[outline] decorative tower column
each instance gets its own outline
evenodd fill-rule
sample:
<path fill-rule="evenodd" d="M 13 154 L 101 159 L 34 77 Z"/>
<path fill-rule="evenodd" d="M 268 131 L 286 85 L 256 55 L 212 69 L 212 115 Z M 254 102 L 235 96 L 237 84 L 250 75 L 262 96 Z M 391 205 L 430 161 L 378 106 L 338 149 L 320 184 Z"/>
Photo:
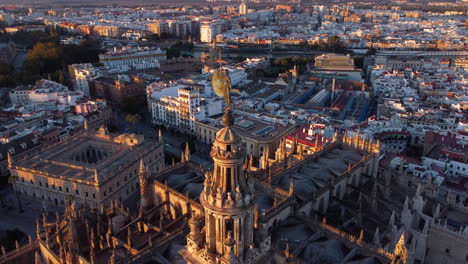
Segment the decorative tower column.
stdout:
<path fill-rule="evenodd" d="M 227 109 L 223 118 L 224 127 L 217 134 L 212 148 L 211 155 L 214 161 L 214 170 L 210 179 L 206 179 L 205 186 L 200 198 L 201 203 L 205 209 L 206 241 L 207 249 L 209 252 L 221 255 L 225 254 L 225 242 L 228 236 L 228 232 L 232 232 L 232 238 L 235 243 L 231 252 L 241 260 L 244 253 L 253 242 L 253 209 L 254 205 L 253 198 L 253 182 L 247 181 L 244 175 L 242 166 L 244 158 L 244 153 L 241 140 L 232 127 L 234 120 L 229 109 Z"/>
<path fill-rule="evenodd" d="M 192 239 L 188 239 L 188 247 L 180 252 L 189 263 L 220 263 L 224 264 L 235 263 L 254 263 L 269 250 L 270 243 L 268 237 L 258 245 L 254 245 L 254 182 L 244 174 L 243 165 L 245 158 L 243 146 L 240 138 L 233 128 L 234 118 L 231 113 L 230 82 L 227 72 L 217 70 L 213 76 L 213 86 L 217 94 L 224 96 L 226 107 L 222 121 L 225 127 L 217 132 L 210 154 L 214 161 L 213 173 L 206 173 L 203 191 L 200 195 L 200 203 L 204 207 L 205 227 L 205 240 L 204 247 L 197 250 Z M 195 236 L 196 232 L 194 223 L 193 228 L 190 237 Z"/>
<path fill-rule="evenodd" d="M 151 191 L 148 185 L 149 177 L 149 172 L 144 163 L 143 160 L 140 161 L 139 176 L 140 193 L 141 205 L 142 207 L 147 210 L 147 209 L 151 208 L 153 204 L 152 195 Z"/>

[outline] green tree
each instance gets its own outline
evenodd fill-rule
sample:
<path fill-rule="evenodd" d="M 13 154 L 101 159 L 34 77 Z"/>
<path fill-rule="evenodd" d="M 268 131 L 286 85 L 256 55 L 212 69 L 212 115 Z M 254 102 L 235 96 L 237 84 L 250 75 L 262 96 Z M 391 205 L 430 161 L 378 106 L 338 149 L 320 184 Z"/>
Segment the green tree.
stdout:
<path fill-rule="evenodd" d="M 67 204 L 71 203 L 75 198 L 75 196 L 71 194 L 67 194 L 65 197 L 65 202 L 66 200 Z"/>
<path fill-rule="evenodd" d="M 12 65 L 7 63 L 1 62 L 0 63 L 0 87 L 14 87 L 16 84 L 14 76 L 14 69 Z"/>
<path fill-rule="evenodd" d="M 55 80 L 64 84 L 65 80 L 63 72 L 69 64 L 82 63 L 91 63 L 99 61 L 99 54 L 103 52 L 100 48 L 101 46 L 100 41 L 92 40 L 84 40 L 77 45 L 59 45 L 53 42 L 37 42 L 28 52 L 26 58 L 23 64 L 23 68 L 22 72 L 18 74 L 16 80 L 25 83 L 31 83 L 50 74 L 52 74 Z"/>
<path fill-rule="evenodd" d="M 0 29 L 5 29 L 8 25 L 5 20 L 1 19 L 0 20 Z"/>
<path fill-rule="evenodd" d="M 334 45 L 339 45 L 340 43 L 340 37 L 338 36 L 330 36 L 328 39 L 328 43 L 331 45 L 336 46 Z"/>
<path fill-rule="evenodd" d="M 122 102 L 122 110 L 126 113 L 133 114 L 137 114 L 140 110 L 141 112 L 141 102 L 134 97 L 125 97 L 123 101 Z"/>
<path fill-rule="evenodd" d="M 0 87 L 14 87 L 16 86 L 16 82 L 14 78 L 10 75 L 0 75 Z"/>
<path fill-rule="evenodd" d="M 13 73 L 14 69 L 12 65 L 8 63 L 2 62 L 0 62 L 0 75 L 11 75 Z"/>
<path fill-rule="evenodd" d="M 6 197 L 4 193 L 0 193 L 0 205 L 3 207 L 5 207 L 5 203 Z"/>
<path fill-rule="evenodd" d="M 191 42 L 187 42 L 177 41 L 176 43 L 172 45 L 169 49 L 166 50 L 166 54 L 168 58 L 173 58 L 180 57 L 181 55 L 181 51 L 189 51 L 193 50 L 194 46 L 195 45 Z"/>
<path fill-rule="evenodd" d="M 149 34 L 145 36 L 144 39 L 147 39 L 149 41 L 158 41 L 160 40 L 160 36 L 157 34 Z"/>
<path fill-rule="evenodd" d="M 54 72 L 52 76 L 52 79 L 57 82 L 64 84 L 65 84 L 65 78 L 64 74 L 62 70 L 61 70 Z"/>
<path fill-rule="evenodd" d="M 132 129 L 135 130 L 135 124 L 138 123 L 140 119 L 141 119 L 139 115 L 135 114 L 128 114 L 125 119 L 126 121 L 132 125 Z"/>
<path fill-rule="evenodd" d="M 22 205 L 21 200 L 17 191 L 16 182 L 19 178 L 19 177 L 15 175 L 10 175 L 8 179 L 8 182 L 13 185 L 14 193 L 17 200 L 19 212 L 22 213 L 24 211 Z"/>
<path fill-rule="evenodd" d="M 40 42 L 34 45 L 32 49 L 28 51 L 26 58 L 23 65 L 25 71 L 34 74 L 45 74 L 52 73 L 60 69 L 61 65 L 61 51 L 58 45 L 51 42 L 45 43 Z"/>

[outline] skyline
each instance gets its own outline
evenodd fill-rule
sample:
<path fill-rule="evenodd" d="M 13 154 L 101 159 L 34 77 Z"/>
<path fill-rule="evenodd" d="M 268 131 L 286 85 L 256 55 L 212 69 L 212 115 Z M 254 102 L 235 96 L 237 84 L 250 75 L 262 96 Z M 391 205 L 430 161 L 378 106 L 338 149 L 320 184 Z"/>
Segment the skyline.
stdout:
<path fill-rule="evenodd" d="M 417 264 L 466 263 L 468 243 L 468 70 L 467 5 L 462 2 L 406 2 L 326 3 L 297 1 L 288 3 L 242 1 L 228 2 L 179 1 L 162 3 L 109 1 L 96 3 L 47 1 L 0 10 L 0 263 L 69 264 L 131 263 L 218 264 L 294 263 L 329 264 Z"/>

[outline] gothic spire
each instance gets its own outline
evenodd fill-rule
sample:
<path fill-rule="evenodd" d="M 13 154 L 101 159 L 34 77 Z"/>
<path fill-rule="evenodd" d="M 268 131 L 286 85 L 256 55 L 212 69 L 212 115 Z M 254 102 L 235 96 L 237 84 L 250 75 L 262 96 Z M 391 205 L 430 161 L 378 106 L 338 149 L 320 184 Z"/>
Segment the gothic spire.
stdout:
<path fill-rule="evenodd" d="M 247 171 L 249 169 L 249 165 L 250 161 L 249 160 L 249 156 L 246 156 L 243 167 L 243 170 Z"/>
<path fill-rule="evenodd" d="M 191 155 L 190 152 L 189 144 L 190 143 L 186 142 L 186 146 L 184 156 L 185 154 L 185 161 L 188 161 L 186 162 L 190 161 L 191 156 L 189 155 Z"/>
<path fill-rule="evenodd" d="M 42 238 L 40 236 L 41 232 L 40 234 L 41 229 L 40 224 L 38 219 L 36 219 L 36 235 L 38 239 Z"/>
<path fill-rule="evenodd" d="M 151 190 L 150 190 L 148 185 L 150 184 L 148 183 L 149 177 L 149 172 L 144 163 L 143 159 L 140 160 L 139 175 L 140 199 L 140 205 L 145 209 L 149 209 L 152 205 L 152 195 Z"/>
<path fill-rule="evenodd" d="M 132 247 L 132 235 L 131 230 L 129 225 L 127 233 L 127 243 L 130 248 Z"/>
<path fill-rule="evenodd" d="M 405 240 L 405 232 L 402 232 L 401 236 L 399 240 L 395 246 L 394 254 L 395 258 L 399 258 L 402 262 L 403 263 L 407 263 L 408 251 L 406 247 Z"/>
<path fill-rule="evenodd" d="M 422 184 L 418 183 L 417 188 L 415 195 L 415 197 L 419 198 L 421 195 L 421 185 Z"/>
<path fill-rule="evenodd" d="M 375 245 L 380 248 L 381 244 L 380 246 L 380 239 L 379 228 L 377 227 L 373 237 L 373 241 L 374 245 Z"/>
<path fill-rule="evenodd" d="M 292 178 L 290 180 L 289 190 L 288 194 L 290 197 L 294 195 L 294 182 Z"/>
<path fill-rule="evenodd" d="M 405 211 L 409 209 L 409 203 L 408 196 L 406 196 L 403 207 L 403 211 Z"/>
<path fill-rule="evenodd" d="M 8 150 L 7 152 L 7 157 L 8 167 L 14 166 L 13 165 L 13 159 L 11 154 Z"/>
<path fill-rule="evenodd" d="M 143 159 L 140 159 L 139 170 L 140 173 L 144 173 L 145 171 L 145 167 L 146 169 Z"/>
<path fill-rule="evenodd" d="M 159 128 L 158 133 L 158 139 L 159 143 L 163 143 L 164 139 L 163 141 L 163 136 L 161 128 Z"/>
<path fill-rule="evenodd" d="M 95 183 L 99 184 L 99 178 L 98 171 L 95 167 L 94 172 L 94 179 Z"/>
<path fill-rule="evenodd" d="M 377 183 L 377 181 L 374 181 L 374 183 L 372 191 L 372 197 L 375 197 L 373 198 L 377 197 L 378 188 Z"/>
<path fill-rule="evenodd" d="M 433 218 L 435 219 L 439 218 L 440 212 L 440 204 L 438 203 L 436 208 L 434 212 Z"/>

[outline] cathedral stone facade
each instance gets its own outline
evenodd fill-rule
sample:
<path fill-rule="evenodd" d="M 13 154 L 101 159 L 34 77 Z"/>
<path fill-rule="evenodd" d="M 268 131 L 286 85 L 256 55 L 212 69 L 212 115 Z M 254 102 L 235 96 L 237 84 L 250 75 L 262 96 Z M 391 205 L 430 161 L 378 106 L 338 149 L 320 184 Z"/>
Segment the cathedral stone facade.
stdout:
<path fill-rule="evenodd" d="M 208 170 L 192 161 L 187 147 L 180 163 L 155 171 L 151 165 L 154 160 L 140 159 L 136 171 L 139 189 L 139 202 L 131 199 L 121 203 L 116 199 L 111 199 L 108 205 L 97 207 L 89 203 L 66 202 L 64 215 L 45 215 L 37 224 L 37 239 L 10 253 L 1 252 L 0 262 L 48 264 L 99 263 L 191 263 L 195 264 L 292 263 L 386 263 L 390 264 L 449 263 L 463 260 L 468 239 L 462 229 L 452 231 L 447 224 L 447 214 L 454 213 L 451 209 L 428 197 L 432 184 L 419 185 L 416 191 L 409 190 L 400 184 L 403 176 L 401 171 L 389 171 L 379 167 L 380 143 L 358 134 L 351 136 L 335 132 L 332 141 L 322 144 L 312 153 L 307 152 L 294 140 L 287 143 L 283 141 L 275 152 L 266 151 L 257 163 L 252 156 L 246 157 L 241 141 L 233 125 L 233 119 L 228 110 L 223 119 L 224 127 L 217 133 L 211 152 L 214 163 L 213 169 Z"/>

